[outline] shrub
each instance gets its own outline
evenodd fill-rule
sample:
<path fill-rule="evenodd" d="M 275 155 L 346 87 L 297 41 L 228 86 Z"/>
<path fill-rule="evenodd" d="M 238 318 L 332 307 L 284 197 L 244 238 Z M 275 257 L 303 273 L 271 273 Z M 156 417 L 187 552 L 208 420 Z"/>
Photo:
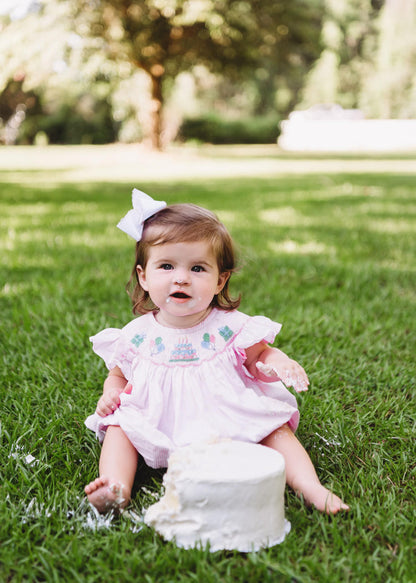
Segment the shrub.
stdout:
<path fill-rule="evenodd" d="M 18 143 L 33 143 L 37 134 L 41 132 L 46 136 L 49 143 L 54 144 L 102 144 L 114 142 L 117 138 L 118 127 L 112 116 L 111 108 L 104 100 L 95 103 L 95 108 L 92 114 L 87 115 L 68 104 L 63 104 L 55 111 L 47 115 L 43 114 L 34 116 L 28 116 L 21 126 Z"/>
<path fill-rule="evenodd" d="M 275 143 L 279 134 L 279 124 L 280 120 L 276 115 L 271 116 L 253 117 L 235 120 L 224 119 L 214 114 L 208 114 L 203 116 L 190 118 L 186 118 L 183 122 L 179 132 L 179 139 L 186 141 L 193 140 L 215 144 L 246 144 Z"/>

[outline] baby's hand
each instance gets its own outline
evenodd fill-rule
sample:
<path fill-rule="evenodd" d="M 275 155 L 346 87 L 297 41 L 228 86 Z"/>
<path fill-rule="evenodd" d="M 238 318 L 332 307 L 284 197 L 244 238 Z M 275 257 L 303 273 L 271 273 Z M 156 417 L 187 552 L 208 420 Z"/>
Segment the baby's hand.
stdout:
<path fill-rule="evenodd" d="M 132 383 L 127 383 L 124 389 L 121 391 L 118 389 L 114 389 L 106 390 L 97 403 L 96 412 L 99 416 L 104 417 L 108 415 L 113 413 L 120 405 L 120 394 L 123 393 L 130 394 L 132 390 Z"/>
<path fill-rule="evenodd" d="M 111 414 L 119 407 L 120 403 L 119 391 L 115 390 L 111 390 L 105 392 L 100 398 L 97 404 L 96 412 L 99 416 L 104 417 Z"/>
<path fill-rule="evenodd" d="M 288 359 L 279 371 L 274 366 L 258 361 L 256 364 L 256 368 L 263 374 L 268 377 L 280 380 L 287 386 L 292 386 L 296 392 L 300 392 L 308 390 L 309 380 L 303 368 L 295 361 Z"/>
<path fill-rule="evenodd" d="M 268 377 L 276 377 L 276 380 L 280 380 L 280 378 L 278 374 L 276 369 L 272 366 L 264 363 L 260 361 L 257 361 L 256 366 L 257 369 L 263 374 Z"/>

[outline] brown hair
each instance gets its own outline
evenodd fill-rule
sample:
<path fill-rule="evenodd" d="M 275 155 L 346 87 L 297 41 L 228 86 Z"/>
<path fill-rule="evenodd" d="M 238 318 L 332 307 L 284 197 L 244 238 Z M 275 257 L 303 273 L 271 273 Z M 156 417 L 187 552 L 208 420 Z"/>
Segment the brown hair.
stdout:
<path fill-rule="evenodd" d="M 232 274 L 236 269 L 235 249 L 230 234 L 214 213 L 208 210 L 193 204 L 177 204 L 166 207 L 145 221 L 141 240 L 136 243 L 136 253 L 134 266 L 127 287 L 128 291 L 133 303 L 133 314 L 144 314 L 155 309 L 147 291 L 140 286 L 137 270 L 139 264 L 144 270 L 148 260 L 150 247 L 175 242 L 208 241 L 216 258 L 219 272 Z M 227 311 L 235 309 L 240 305 L 240 297 L 234 299 L 230 297 L 228 288 L 229 277 L 222 290 L 213 298 L 211 305 Z"/>

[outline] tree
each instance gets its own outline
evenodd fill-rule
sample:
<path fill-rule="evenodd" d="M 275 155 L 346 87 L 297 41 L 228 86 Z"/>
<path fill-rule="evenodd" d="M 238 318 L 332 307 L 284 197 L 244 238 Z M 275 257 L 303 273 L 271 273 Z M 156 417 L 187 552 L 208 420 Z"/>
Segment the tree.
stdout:
<path fill-rule="evenodd" d="M 115 138 L 118 127 L 111 117 L 111 106 L 108 99 L 118 74 L 115 64 L 106 62 L 97 50 L 88 63 L 84 63 L 84 44 L 82 38 L 74 33 L 70 16 L 70 3 L 53 0 L 36 0 L 26 5 L 29 10 L 0 15 L 0 141 L 8 143 L 32 143 L 38 132 L 45 132 L 49 140 L 55 143 L 78 143 L 84 141 L 88 143 L 101 143 Z"/>
<path fill-rule="evenodd" d="M 347 108 L 355 108 L 360 106 L 360 98 L 363 85 L 371 72 L 373 56 L 376 52 L 378 43 L 377 24 L 380 10 L 384 0 L 325 0 L 325 15 L 322 31 L 322 40 L 324 47 L 320 57 L 310 74 L 306 83 L 301 107 L 307 107 L 319 103 L 337 103 Z"/>
<path fill-rule="evenodd" d="M 74 21 L 78 31 L 88 31 L 89 37 L 97 42 L 95 49 L 105 50 L 112 59 L 127 60 L 146 72 L 151 81 L 152 117 L 152 145 L 159 150 L 162 146 L 162 114 L 164 102 L 164 87 L 166 80 L 174 78 L 182 71 L 190 70 L 197 64 L 202 64 L 211 71 L 219 72 L 236 81 L 253 75 L 266 87 L 274 76 L 296 79 L 295 86 L 299 86 L 299 79 L 319 55 L 319 37 L 322 14 L 322 0 L 294 0 L 290 2 L 270 0 L 149 0 L 132 2 L 128 0 L 60 0 L 76 5 Z"/>
<path fill-rule="evenodd" d="M 386 0 L 377 23 L 379 34 L 379 41 L 377 49 L 374 53 L 372 67 L 364 81 L 361 97 L 363 108 L 375 117 L 412 119 L 416 117 L 416 38 L 415 34 L 416 22 L 416 0 Z"/>

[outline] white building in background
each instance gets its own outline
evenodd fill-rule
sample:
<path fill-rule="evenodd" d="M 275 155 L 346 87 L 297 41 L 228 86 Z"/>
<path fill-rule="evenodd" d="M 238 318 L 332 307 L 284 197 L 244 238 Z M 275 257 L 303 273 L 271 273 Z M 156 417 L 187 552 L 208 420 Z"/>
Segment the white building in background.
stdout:
<path fill-rule="evenodd" d="M 277 143 L 282 149 L 290 151 L 326 152 L 374 151 L 372 152 L 405 151 L 416 150 L 416 120 L 388 119 L 365 119 L 362 111 L 343 109 L 340 105 L 318 105 L 304 111 L 295 111 L 290 114 L 288 120 L 283 121 L 281 125 L 281 133 Z"/>

